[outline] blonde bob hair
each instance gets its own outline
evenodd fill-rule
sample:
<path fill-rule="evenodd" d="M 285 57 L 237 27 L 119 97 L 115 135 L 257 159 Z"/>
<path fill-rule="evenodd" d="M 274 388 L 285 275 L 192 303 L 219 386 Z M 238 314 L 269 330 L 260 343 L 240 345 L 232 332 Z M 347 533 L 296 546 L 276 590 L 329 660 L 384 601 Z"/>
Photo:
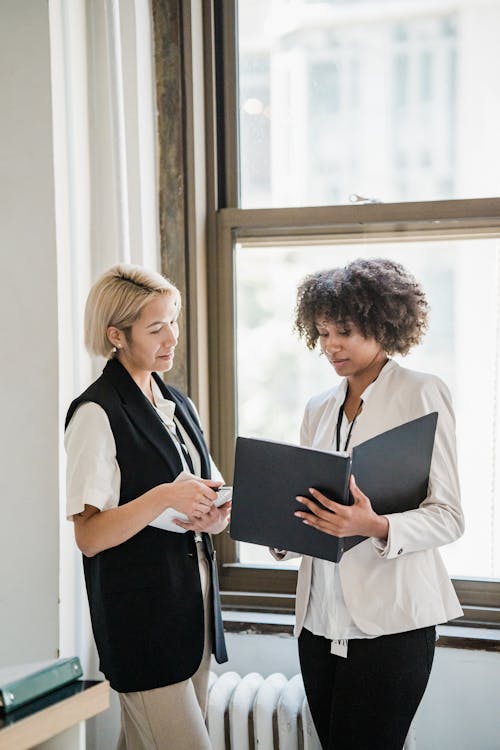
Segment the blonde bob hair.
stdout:
<path fill-rule="evenodd" d="M 177 308 L 181 305 L 180 294 L 176 287 L 158 272 L 148 270 L 138 265 L 120 263 L 109 268 L 94 284 L 90 290 L 86 303 L 84 323 L 85 331 L 85 346 L 89 352 L 109 359 L 113 354 L 114 348 L 107 335 L 108 326 L 113 326 L 124 332 L 128 336 L 130 328 L 140 316 L 143 307 L 155 297 L 166 294 L 174 295 Z"/>

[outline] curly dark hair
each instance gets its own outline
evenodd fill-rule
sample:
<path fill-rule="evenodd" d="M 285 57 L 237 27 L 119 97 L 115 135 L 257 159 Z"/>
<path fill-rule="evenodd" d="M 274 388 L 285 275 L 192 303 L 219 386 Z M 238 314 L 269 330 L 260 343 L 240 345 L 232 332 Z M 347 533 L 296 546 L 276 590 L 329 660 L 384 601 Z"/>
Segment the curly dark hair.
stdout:
<path fill-rule="evenodd" d="M 374 338 L 389 356 L 396 353 L 406 355 L 413 346 L 421 342 L 427 326 L 428 304 L 423 290 L 415 278 L 400 264 L 387 259 L 358 259 L 343 267 L 318 272 L 305 277 L 298 287 L 294 327 L 309 349 L 314 349 L 318 339 L 317 322 L 322 318 L 339 325 L 354 324 L 365 338 Z"/>

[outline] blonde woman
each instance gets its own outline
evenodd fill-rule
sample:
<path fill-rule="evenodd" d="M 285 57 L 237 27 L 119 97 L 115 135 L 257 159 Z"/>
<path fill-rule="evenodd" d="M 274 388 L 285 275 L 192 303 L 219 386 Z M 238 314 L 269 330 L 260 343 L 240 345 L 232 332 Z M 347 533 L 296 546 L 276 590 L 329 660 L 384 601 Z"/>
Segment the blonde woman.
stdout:
<path fill-rule="evenodd" d="M 82 553 L 93 630 L 102 670 L 120 696 L 122 724 L 118 750 L 144 750 L 166 748 L 207 750 L 211 747 L 204 722 L 211 651 L 219 662 L 227 661 L 210 533 L 218 533 L 226 527 L 231 503 L 216 507 L 217 489 L 221 484 L 220 476 L 211 460 L 195 408 L 187 396 L 162 381 L 158 374 L 172 370 L 179 331 L 178 320 L 181 303 L 178 290 L 160 274 L 122 263 L 106 271 L 90 290 L 85 313 L 85 339 L 89 352 L 109 359 L 101 376 L 70 405 L 66 421 L 67 479 L 67 516 L 73 520 L 76 542 Z"/>

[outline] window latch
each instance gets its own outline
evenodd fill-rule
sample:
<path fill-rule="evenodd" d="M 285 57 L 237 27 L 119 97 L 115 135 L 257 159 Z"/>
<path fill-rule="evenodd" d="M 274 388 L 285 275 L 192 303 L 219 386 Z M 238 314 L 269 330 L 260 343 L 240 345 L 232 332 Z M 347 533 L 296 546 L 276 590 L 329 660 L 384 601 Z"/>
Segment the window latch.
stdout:
<path fill-rule="evenodd" d="M 369 203 L 373 204 L 378 203 L 383 203 L 378 198 L 374 198 L 364 197 L 356 193 L 349 194 L 349 201 L 356 204 L 363 203 Z"/>

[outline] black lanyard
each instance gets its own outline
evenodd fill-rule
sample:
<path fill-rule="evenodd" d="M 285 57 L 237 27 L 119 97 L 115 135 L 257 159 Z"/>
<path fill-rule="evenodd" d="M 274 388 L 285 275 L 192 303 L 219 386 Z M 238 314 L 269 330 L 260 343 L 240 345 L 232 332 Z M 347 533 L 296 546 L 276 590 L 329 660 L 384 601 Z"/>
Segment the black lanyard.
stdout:
<path fill-rule="evenodd" d="M 336 451 L 341 451 L 340 446 L 341 428 L 344 412 L 344 402 L 340 407 L 339 411 L 336 428 Z M 343 450 L 345 453 L 348 448 L 351 436 L 352 431 L 356 420 L 360 412 L 362 407 L 363 401 L 361 400 L 357 411 L 350 425 Z"/>
<path fill-rule="evenodd" d="M 179 446 L 185 459 L 188 466 L 191 472 L 194 473 L 194 468 L 192 459 L 188 449 L 182 437 L 179 429 L 174 421 L 173 426 L 169 426 L 169 430 L 170 434 L 173 439 Z"/>

